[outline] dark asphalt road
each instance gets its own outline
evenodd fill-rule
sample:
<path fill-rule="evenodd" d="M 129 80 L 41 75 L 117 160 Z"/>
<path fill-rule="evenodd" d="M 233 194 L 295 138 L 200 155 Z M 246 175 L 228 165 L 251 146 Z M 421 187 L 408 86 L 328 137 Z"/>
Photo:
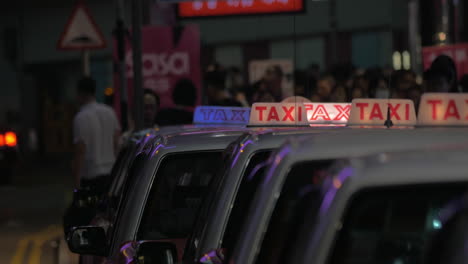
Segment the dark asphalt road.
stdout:
<path fill-rule="evenodd" d="M 71 197 L 71 184 L 69 164 L 69 158 L 64 157 L 21 162 L 11 186 L 0 186 L 0 235 L 0 263 L 11 264 L 53 264 L 58 263 L 65 264 L 74 262 L 75 257 L 67 252 L 66 247 L 60 240 L 62 236 L 61 219 L 63 212 Z"/>

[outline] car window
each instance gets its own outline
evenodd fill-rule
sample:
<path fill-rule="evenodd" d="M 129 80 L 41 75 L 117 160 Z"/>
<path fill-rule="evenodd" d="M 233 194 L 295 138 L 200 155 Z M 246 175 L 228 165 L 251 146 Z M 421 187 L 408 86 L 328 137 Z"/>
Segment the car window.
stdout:
<path fill-rule="evenodd" d="M 163 159 L 157 173 L 148 198 L 139 230 L 137 236 L 137 240 L 151 240 L 169 238 L 186 238 L 189 234 L 195 221 L 198 211 L 207 192 L 210 183 L 220 166 L 222 166 L 222 152 L 204 152 L 177 154 L 171 155 Z"/>
<path fill-rule="evenodd" d="M 126 168 L 128 166 L 132 159 L 131 155 L 134 153 L 132 147 L 127 145 L 120 150 L 119 154 L 118 154 L 111 172 L 111 182 L 109 186 L 109 191 L 106 193 L 109 199 L 117 196 L 121 194 L 119 190 L 125 177 Z"/>
<path fill-rule="evenodd" d="M 223 163 L 219 168 L 217 173 L 215 179 L 213 179 L 208 188 L 208 192 L 206 198 L 201 207 L 194 226 L 194 230 L 192 233 L 188 243 L 184 252 L 184 260 L 188 261 L 195 259 L 197 252 L 199 243 L 198 243 L 207 226 L 207 220 L 210 216 L 211 211 L 212 212 L 217 200 L 220 195 L 221 189 L 220 187 L 226 176 L 229 172 L 229 167 L 233 153 L 237 152 L 238 140 L 233 142 L 223 151 L 222 156 Z"/>
<path fill-rule="evenodd" d="M 143 153 L 137 155 L 131 164 L 126 177 L 124 177 L 124 183 L 122 187 L 121 195 L 115 198 L 112 202 L 112 206 L 108 208 L 108 214 L 110 218 L 110 226 L 108 230 L 107 235 L 109 243 L 112 241 L 114 233 L 114 227 L 119 225 L 118 221 L 123 210 L 122 208 L 128 196 L 128 193 L 136 180 L 138 175 L 139 175 L 144 167 L 144 164 L 147 160 L 148 156 Z"/>
<path fill-rule="evenodd" d="M 111 176 L 111 181 L 108 192 L 107 193 L 108 198 L 110 198 L 115 195 L 117 186 L 123 175 L 123 173 L 122 172 L 127 165 L 131 151 L 132 148 L 130 146 L 126 145 L 120 150 L 118 154 L 115 162 L 110 174 Z"/>
<path fill-rule="evenodd" d="M 439 213 L 445 204 L 457 198 L 466 191 L 467 184 L 441 184 L 371 189 L 361 192 L 353 198 L 343 218 L 343 227 L 338 234 L 336 242 L 330 254 L 328 264 L 345 264 L 358 263 L 362 264 L 385 263 L 417 264 L 424 263 L 424 251 L 428 246 L 432 236 L 442 225 L 438 217 Z"/>
<path fill-rule="evenodd" d="M 254 197 L 256 191 L 263 178 L 266 166 L 266 161 L 270 156 L 272 151 L 261 151 L 254 154 L 251 158 L 244 172 L 241 183 L 236 195 L 223 238 L 222 247 L 225 248 L 227 252 L 232 252 L 234 244 L 237 240 L 239 236 L 246 217 L 246 213 L 249 209 Z"/>
<path fill-rule="evenodd" d="M 310 208 L 316 206 L 309 201 L 317 201 L 317 207 L 321 195 L 319 186 L 322 181 L 331 174 L 330 169 L 334 162 L 333 160 L 318 161 L 299 163 L 293 166 L 288 174 L 272 215 L 259 252 L 256 263 L 261 264 L 266 263 L 270 264 L 275 263 L 288 263 L 288 259 L 285 259 L 292 243 L 297 236 L 300 226 L 302 226 L 305 214 Z"/>

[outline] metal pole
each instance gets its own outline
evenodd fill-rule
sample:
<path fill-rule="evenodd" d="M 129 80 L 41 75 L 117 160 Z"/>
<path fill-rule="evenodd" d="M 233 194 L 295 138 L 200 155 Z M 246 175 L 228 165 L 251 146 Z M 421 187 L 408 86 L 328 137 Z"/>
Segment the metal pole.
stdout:
<path fill-rule="evenodd" d="M 90 75 L 90 51 L 88 50 L 83 50 L 82 54 L 82 58 L 83 74 L 85 77 L 89 77 Z"/>
<path fill-rule="evenodd" d="M 442 11 L 441 20 L 441 32 L 445 33 L 445 39 L 441 41 L 445 44 L 451 43 L 452 41 L 450 34 L 450 18 L 451 18 L 450 14 L 450 10 L 449 1 L 447 0 L 441 0 L 441 13 Z"/>
<path fill-rule="evenodd" d="M 127 108 L 128 104 L 127 85 L 126 70 L 125 57 L 126 47 L 125 43 L 125 38 L 127 31 L 125 27 L 124 16 L 124 5 L 122 0 L 117 0 L 117 15 L 116 28 L 114 33 L 116 40 L 118 61 L 117 64 L 117 70 L 119 79 L 120 93 L 120 104 L 121 120 L 122 130 L 124 131 L 128 130 L 128 110 Z"/>
<path fill-rule="evenodd" d="M 336 4 L 336 0 L 329 0 L 329 5 L 330 33 L 331 53 L 331 64 L 332 66 L 338 63 L 338 36 L 337 25 Z"/>
<path fill-rule="evenodd" d="M 135 130 L 140 130 L 144 128 L 143 119 L 143 89 L 142 66 L 142 0 L 133 0 L 132 3 L 132 49 L 133 51 L 134 89 L 133 97 L 134 101 L 134 106 L 133 104 L 135 119 Z"/>
<path fill-rule="evenodd" d="M 458 0 L 454 0 L 453 3 L 453 17 L 454 15 L 453 21 L 454 19 L 453 26 L 453 39 L 454 43 L 459 43 L 460 39 L 460 1 Z"/>
<path fill-rule="evenodd" d="M 422 66 L 422 51 L 421 42 L 419 21 L 420 17 L 420 7 L 419 0 L 410 0 L 408 3 L 408 14 L 409 12 L 408 20 L 409 28 L 408 32 L 409 46 L 411 57 L 411 62 L 413 71 L 417 73 L 422 74 L 423 71 Z"/>

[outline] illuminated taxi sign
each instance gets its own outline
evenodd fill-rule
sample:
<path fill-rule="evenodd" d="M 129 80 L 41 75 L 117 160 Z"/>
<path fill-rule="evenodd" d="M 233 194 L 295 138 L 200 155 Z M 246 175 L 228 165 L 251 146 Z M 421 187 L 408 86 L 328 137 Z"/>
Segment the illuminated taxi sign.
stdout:
<path fill-rule="evenodd" d="M 350 114 L 351 104 L 347 103 L 304 103 L 305 109 L 306 110 L 308 123 L 313 124 L 347 124 Z"/>
<path fill-rule="evenodd" d="M 307 125 L 307 118 L 305 110 L 305 106 L 301 103 L 254 103 L 251 110 L 249 125 L 254 126 L 261 126 L 302 125 Z"/>
<path fill-rule="evenodd" d="M 418 125 L 423 125 L 456 126 L 464 126 L 468 125 L 468 93 L 463 94 L 433 93 L 427 93 L 422 96 L 420 103 L 418 115 Z"/>
<path fill-rule="evenodd" d="M 401 99 L 354 99 L 352 103 L 348 125 L 384 126 L 388 118 L 391 120 L 393 125 L 398 126 L 412 126 L 416 125 L 416 116 L 413 102 L 411 100 Z"/>
<path fill-rule="evenodd" d="M 232 107 L 210 106 L 200 106 L 195 109 L 194 116 L 194 124 L 222 124 L 243 125 L 247 125 L 249 118 L 250 112 L 250 108 L 238 107 Z"/>
<path fill-rule="evenodd" d="M 254 126 L 307 126 L 313 124 L 345 124 L 349 118 L 350 104 L 332 103 L 256 103 L 252 106 L 249 125 Z"/>

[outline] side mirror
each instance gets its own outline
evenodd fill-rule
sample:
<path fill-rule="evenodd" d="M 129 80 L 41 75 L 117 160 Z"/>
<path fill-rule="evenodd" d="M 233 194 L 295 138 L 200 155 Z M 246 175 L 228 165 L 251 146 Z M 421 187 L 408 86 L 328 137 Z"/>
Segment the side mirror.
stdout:
<path fill-rule="evenodd" d="M 68 236 L 67 241 L 70 251 L 82 255 L 106 256 L 106 236 L 105 231 L 102 227 L 86 226 L 84 227 L 76 227 L 71 230 Z"/>
<path fill-rule="evenodd" d="M 137 250 L 137 263 L 142 264 L 173 264 L 178 261 L 177 252 L 177 247 L 173 244 L 169 242 L 149 241 L 140 241 Z"/>

